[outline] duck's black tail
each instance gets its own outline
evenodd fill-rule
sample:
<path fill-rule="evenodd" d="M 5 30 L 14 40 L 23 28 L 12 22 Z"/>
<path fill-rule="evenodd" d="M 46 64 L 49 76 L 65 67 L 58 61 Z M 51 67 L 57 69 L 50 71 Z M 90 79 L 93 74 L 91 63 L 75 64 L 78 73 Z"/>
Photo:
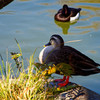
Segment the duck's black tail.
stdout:
<path fill-rule="evenodd" d="M 95 65 L 92 65 L 90 69 L 86 69 L 85 72 L 86 75 L 89 75 L 93 74 L 100 73 L 100 69 L 97 67 L 100 66 L 100 64 L 96 63 L 93 64 Z M 94 67 L 93 68 L 93 66 L 94 66 Z"/>
<path fill-rule="evenodd" d="M 83 76 L 86 76 L 94 74 L 100 73 L 100 69 L 99 68 L 95 68 L 97 69 L 86 71 L 85 70 Z"/>
<path fill-rule="evenodd" d="M 98 73 L 100 73 L 100 68 L 97 67 L 100 66 L 100 64 L 93 62 L 89 63 L 91 62 L 87 63 L 89 62 L 81 62 L 81 66 L 80 64 L 81 67 L 75 67 L 75 74 L 78 75 L 86 76 Z"/>

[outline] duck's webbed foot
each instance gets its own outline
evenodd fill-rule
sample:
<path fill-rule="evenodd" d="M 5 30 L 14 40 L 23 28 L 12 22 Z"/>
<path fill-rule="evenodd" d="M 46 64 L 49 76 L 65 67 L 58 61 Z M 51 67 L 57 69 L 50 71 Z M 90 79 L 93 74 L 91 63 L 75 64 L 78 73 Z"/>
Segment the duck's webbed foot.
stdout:
<path fill-rule="evenodd" d="M 58 86 L 62 87 L 66 86 L 69 82 L 69 76 L 67 76 L 67 79 L 62 83 L 58 83 Z"/>

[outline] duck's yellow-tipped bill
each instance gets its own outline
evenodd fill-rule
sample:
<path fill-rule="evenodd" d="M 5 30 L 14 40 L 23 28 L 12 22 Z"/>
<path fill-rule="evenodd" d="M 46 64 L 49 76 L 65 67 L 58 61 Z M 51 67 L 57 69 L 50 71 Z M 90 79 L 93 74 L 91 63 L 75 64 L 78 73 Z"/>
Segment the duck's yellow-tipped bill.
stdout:
<path fill-rule="evenodd" d="M 43 47 L 46 47 L 46 45 L 43 45 Z"/>
<path fill-rule="evenodd" d="M 46 44 L 42 47 L 50 46 L 51 45 L 50 41 L 49 43 Z"/>

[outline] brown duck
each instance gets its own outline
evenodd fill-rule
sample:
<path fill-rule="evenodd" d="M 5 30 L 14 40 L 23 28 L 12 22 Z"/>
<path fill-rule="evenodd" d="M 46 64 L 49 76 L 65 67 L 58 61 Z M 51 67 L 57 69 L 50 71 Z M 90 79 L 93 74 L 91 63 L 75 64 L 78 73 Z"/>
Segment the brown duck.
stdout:
<path fill-rule="evenodd" d="M 55 17 L 55 20 L 62 22 L 71 22 L 76 20 L 79 19 L 80 15 L 81 8 L 74 8 L 68 7 L 66 4 L 62 6 L 64 7 L 58 11 L 56 15 L 55 13 L 54 19 Z"/>

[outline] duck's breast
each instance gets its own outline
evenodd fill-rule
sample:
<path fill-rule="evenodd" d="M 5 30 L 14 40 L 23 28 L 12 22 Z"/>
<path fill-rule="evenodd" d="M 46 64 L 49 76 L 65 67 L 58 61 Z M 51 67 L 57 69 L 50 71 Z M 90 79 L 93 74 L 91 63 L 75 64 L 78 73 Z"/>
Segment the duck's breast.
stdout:
<path fill-rule="evenodd" d="M 39 55 L 39 59 L 41 63 L 45 63 L 44 62 L 49 54 L 54 48 L 52 46 L 48 46 L 44 48 L 43 48 Z"/>

